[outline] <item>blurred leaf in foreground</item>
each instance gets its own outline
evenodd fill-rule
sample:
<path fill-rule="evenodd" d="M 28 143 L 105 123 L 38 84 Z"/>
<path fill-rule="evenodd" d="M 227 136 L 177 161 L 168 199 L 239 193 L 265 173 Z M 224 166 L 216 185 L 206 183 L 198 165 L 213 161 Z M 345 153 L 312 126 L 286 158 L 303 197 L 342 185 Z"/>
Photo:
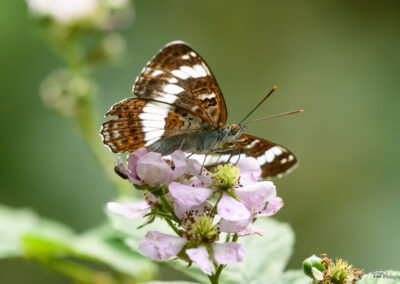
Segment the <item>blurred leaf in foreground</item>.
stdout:
<path fill-rule="evenodd" d="M 2 225 L 0 231 L 0 257 L 4 258 L 11 257 L 28 257 L 39 260 L 51 268 L 83 283 L 133 283 L 152 279 L 157 270 L 156 265 L 139 254 L 129 249 L 116 234 L 115 231 L 106 226 L 88 232 L 81 235 L 77 235 L 67 227 L 55 222 L 40 217 L 29 209 L 13 209 L 0 205 L 0 221 Z"/>

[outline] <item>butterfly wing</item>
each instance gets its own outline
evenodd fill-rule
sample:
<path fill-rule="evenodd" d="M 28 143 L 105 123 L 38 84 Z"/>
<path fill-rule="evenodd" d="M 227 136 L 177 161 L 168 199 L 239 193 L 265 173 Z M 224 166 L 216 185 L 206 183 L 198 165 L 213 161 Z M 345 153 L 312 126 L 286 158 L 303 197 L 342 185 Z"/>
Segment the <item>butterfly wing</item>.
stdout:
<path fill-rule="evenodd" d="M 138 77 L 133 87 L 133 93 L 139 98 L 129 98 L 122 101 L 113 106 L 106 116 L 119 116 L 104 123 L 101 132 L 103 142 L 114 152 L 134 151 L 144 146 L 148 146 L 163 138 L 184 133 L 188 134 L 202 129 L 215 128 L 226 123 L 227 112 L 223 96 L 210 70 L 204 61 L 193 49 L 183 42 L 173 42 L 164 47 L 146 66 Z"/>
<path fill-rule="evenodd" d="M 213 128 L 226 124 L 227 112 L 224 99 L 219 87 L 211 71 L 203 59 L 190 46 L 183 42 L 173 42 L 168 44 L 151 60 L 147 64 L 137 79 L 133 87 L 133 94 L 143 99 L 157 101 L 172 105 L 183 109 L 195 116 L 199 117 Z"/>
<path fill-rule="evenodd" d="M 193 116 L 186 111 L 180 108 L 163 103 L 135 98 L 128 98 L 114 105 L 105 116 L 117 116 L 118 118 L 109 120 L 104 122 L 100 133 L 103 137 L 103 143 L 107 145 L 114 153 L 123 152 L 132 152 L 142 147 L 150 145 L 163 137 L 183 133 L 189 133 L 192 131 L 198 131 L 203 123 L 201 119 Z"/>
<path fill-rule="evenodd" d="M 261 178 L 276 177 L 280 177 L 294 169 L 297 163 L 297 160 L 294 155 L 289 150 L 282 146 L 264 139 L 245 134 L 242 134 L 237 142 L 238 148 L 235 143 L 229 142 L 225 143 L 220 149 L 215 149 L 212 154 L 208 154 L 205 162 L 206 168 L 212 168 L 220 164 L 228 162 L 235 164 L 240 158 L 249 157 L 255 158 L 258 162 L 262 170 Z M 191 157 L 196 159 L 202 163 L 204 160 L 205 155 L 194 155 Z"/>

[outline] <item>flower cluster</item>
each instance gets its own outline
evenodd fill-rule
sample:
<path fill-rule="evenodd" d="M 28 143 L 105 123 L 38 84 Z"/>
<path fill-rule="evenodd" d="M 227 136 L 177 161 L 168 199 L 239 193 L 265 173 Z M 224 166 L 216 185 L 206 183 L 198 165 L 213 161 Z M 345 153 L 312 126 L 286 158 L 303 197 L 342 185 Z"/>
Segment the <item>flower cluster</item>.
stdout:
<path fill-rule="evenodd" d="M 176 150 L 166 162 L 159 153 L 148 152 L 143 148 L 129 154 L 127 158 L 127 166 L 119 159 L 116 168 L 117 173 L 134 184 L 136 188 L 144 191 L 144 201 L 136 204 L 123 204 L 115 202 L 108 203 L 108 210 L 130 219 L 144 217 L 149 218 L 146 223 L 152 222 L 156 217 L 164 218 L 177 235 L 169 235 L 156 231 L 149 231 L 141 240 L 139 244 L 139 251 L 145 256 L 155 260 L 164 260 L 175 256 L 189 263 L 196 263 L 206 275 L 213 275 L 213 264 L 217 270 L 225 265 L 238 263 L 242 261 L 244 256 L 244 246 L 237 242 L 239 237 L 243 237 L 255 234 L 263 236 L 263 232 L 253 224 L 258 217 L 274 215 L 283 205 L 282 200 L 276 196 L 276 190 L 274 184 L 269 181 L 257 182 L 261 174 L 261 170 L 256 160 L 252 158 L 241 158 L 235 167 L 230 164 L 220 165 L 212 172 L 207 171 L 197 160 L 186 158 L 183 152 Z"/>
<path fill-rule="evenodd" d="M 314 255 L 304 260 L 303 265 L 303 269 L 305 274 L 313 279 L 313 283 L 324 284 L 355 284 L 363 276 L 364 270 L 355 268 L 350 264 L 346 261 L 340 258 L 334 261 L 328 258 L 326 254 L 321 254 L 322 259 Z"/>

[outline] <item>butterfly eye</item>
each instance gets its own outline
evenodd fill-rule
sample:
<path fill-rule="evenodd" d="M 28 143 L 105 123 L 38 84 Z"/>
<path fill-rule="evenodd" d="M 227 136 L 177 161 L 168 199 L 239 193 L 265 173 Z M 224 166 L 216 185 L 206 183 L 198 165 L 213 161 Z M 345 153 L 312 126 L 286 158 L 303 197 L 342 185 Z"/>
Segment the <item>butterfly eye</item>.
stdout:
<path fill-rule="evenodd" d="M 232 135 L 236 135 L 238 132 L 238 125 L 236 124 L 232 124 L 230 130 L 230 134 Z"/>

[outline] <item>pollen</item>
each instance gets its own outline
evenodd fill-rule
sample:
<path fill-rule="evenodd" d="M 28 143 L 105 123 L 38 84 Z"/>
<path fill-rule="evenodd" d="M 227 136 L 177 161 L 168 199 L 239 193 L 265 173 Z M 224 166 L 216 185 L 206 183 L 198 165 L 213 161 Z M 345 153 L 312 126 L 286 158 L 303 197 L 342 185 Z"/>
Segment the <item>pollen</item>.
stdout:
<path fill-rule="evenodd" d="M 239 172 L 240 170 L 231 164 L 226 164 L 224 165 L 220 165 L 217 167 L 217 171 L 213 176 L 214 179 L 219 188 L 223 190 L 229 190 L 233 188 L 238 181 L 239 179 Z"/>

